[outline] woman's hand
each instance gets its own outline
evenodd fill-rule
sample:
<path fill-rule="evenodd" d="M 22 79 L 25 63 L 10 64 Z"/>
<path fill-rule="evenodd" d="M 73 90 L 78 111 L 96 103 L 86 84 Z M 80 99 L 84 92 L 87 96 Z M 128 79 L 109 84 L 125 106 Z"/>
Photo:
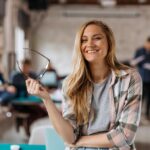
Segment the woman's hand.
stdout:
<path fill-rule="evenodd" d="M 37 96 L 43 99 L 43 100 L 47 100 L 50 99 L 50 96 L 47 90 L 43 87 L 42 86 L 39 82 L 33 79 L 30 78 L 26 80 L 26 84 L 27 90 L 29 94 Z"/>

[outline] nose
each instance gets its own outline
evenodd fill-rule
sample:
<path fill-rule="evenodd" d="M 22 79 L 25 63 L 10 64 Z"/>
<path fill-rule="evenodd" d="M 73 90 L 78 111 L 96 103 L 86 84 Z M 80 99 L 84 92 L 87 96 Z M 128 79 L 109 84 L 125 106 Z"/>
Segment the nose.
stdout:
<path fill-rule="evenodd" d="M 88 39 L 87 44 L 88 47 L 94 46 L 94 43 L 92 39 Z"/>

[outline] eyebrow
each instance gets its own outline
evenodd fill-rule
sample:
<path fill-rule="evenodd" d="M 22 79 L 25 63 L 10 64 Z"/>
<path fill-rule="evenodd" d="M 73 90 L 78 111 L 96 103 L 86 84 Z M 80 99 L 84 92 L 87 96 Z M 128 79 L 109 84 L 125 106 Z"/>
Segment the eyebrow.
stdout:
<path fill-rule="evenodd" d="M 96 35 L 92 35 L 95 36 L 105 36 L 102 34 L 94 34 Z"/>
<path fill-rule="evenodd" d="M 94 34 L 93 36 L 95 37 L 96 36 L 105 36 L 102 34 Z M 86 35 L 83 35 L 82 38 L 87 37 Z"/>

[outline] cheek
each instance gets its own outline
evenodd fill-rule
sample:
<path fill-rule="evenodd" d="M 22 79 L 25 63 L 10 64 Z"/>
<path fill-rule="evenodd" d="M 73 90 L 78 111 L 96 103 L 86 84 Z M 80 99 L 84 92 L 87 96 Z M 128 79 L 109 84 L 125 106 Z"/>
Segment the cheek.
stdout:
<path fill-rule="evenodd" d="M 86 58 L 87 57 L 86 53 L 82 51 L 81 53 L 82 53 L 83 58 Z"/>
<path fill-rule="evenodd" d="M 81 49 L 81 53 L 84 57 L 84 50 L 85 48 L 82 44 Z"/>
<path fill-rule="evenodd" d="M 85 48 L 85 45 L 83 43 L 81 46 L 81 47 L 82 52 Z"/>
<path fill-rule="evenodd" d="M 108 51 L 108 45 L 107 41 L 104 41 L 103 44 L 103 49 L 105 54 L 107 55 Z"/>
<path fill-rule="evenodd" d="M 82 55 L 84 55 L 86 46 L 85 45 L 81 45 L 81 51 Z"/>
<path fill-rule="evenodd" d="M 102 51 L 103 55 L 102 53 L 103 57 L 106 57 L 108 54 L 108 48 L 107 43 L 103 45 Z"/>
<path fill-rule="evenodd" d="M 108 49 L 108 44 L 106 40 L 105 40 L 101 42 L 101 45 L 106 49 Z"/>
<path fill-rule="evenodd" d="M 104 53 L 105 58 L 106 57 L 108 53 L 108 52 L 107 48 Z"/>

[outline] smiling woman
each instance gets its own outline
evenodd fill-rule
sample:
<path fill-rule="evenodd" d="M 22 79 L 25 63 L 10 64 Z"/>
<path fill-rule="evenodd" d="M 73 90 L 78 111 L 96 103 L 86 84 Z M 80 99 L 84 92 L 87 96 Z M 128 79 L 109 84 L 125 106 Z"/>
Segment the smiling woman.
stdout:
<path fill-rule="evenodd" d="M 141 110 L 142 84 L 140 76 L 137 71 L 121 64 L 118 61 L 115 54 L 115 41 L 112 30 L 103 22 L 94 20 L 86 23 L 80 28 L 75 38 L 74 57 L 73 71 L 70 74 L 65 80 L 63 84 L 63 114 L 60 113 L 50 99 L 49 94 L 38 82 L 33 79 L 29 79 L 26 81 L 27 89 L 30 94 L 36 95 L 42 98 L 48 112 L 51 121 L 55 129 L 67 144 L 66 150 L 111 150 L 124 150 L 122 149 L 130 150 L 135 150 L 134 144 L 135 134 L 139 125 Z"/>
<path fill-rule="evenodd" d="M 106 35 L 104 33 L 101 28 L 100 28 L 96 25 L 89 25 L 85 30 L 82 37 L 81 42 L 82 43 L 81 46 L 82 51 L 83 55 L 86 60 L 91 62 L 91 64 L 94 60 L 94 62 L 102 64 L 102 60 L 104 64 L 105 60 L 105 58 L 107 54 L 107 51 L 108 47 Z"/>

